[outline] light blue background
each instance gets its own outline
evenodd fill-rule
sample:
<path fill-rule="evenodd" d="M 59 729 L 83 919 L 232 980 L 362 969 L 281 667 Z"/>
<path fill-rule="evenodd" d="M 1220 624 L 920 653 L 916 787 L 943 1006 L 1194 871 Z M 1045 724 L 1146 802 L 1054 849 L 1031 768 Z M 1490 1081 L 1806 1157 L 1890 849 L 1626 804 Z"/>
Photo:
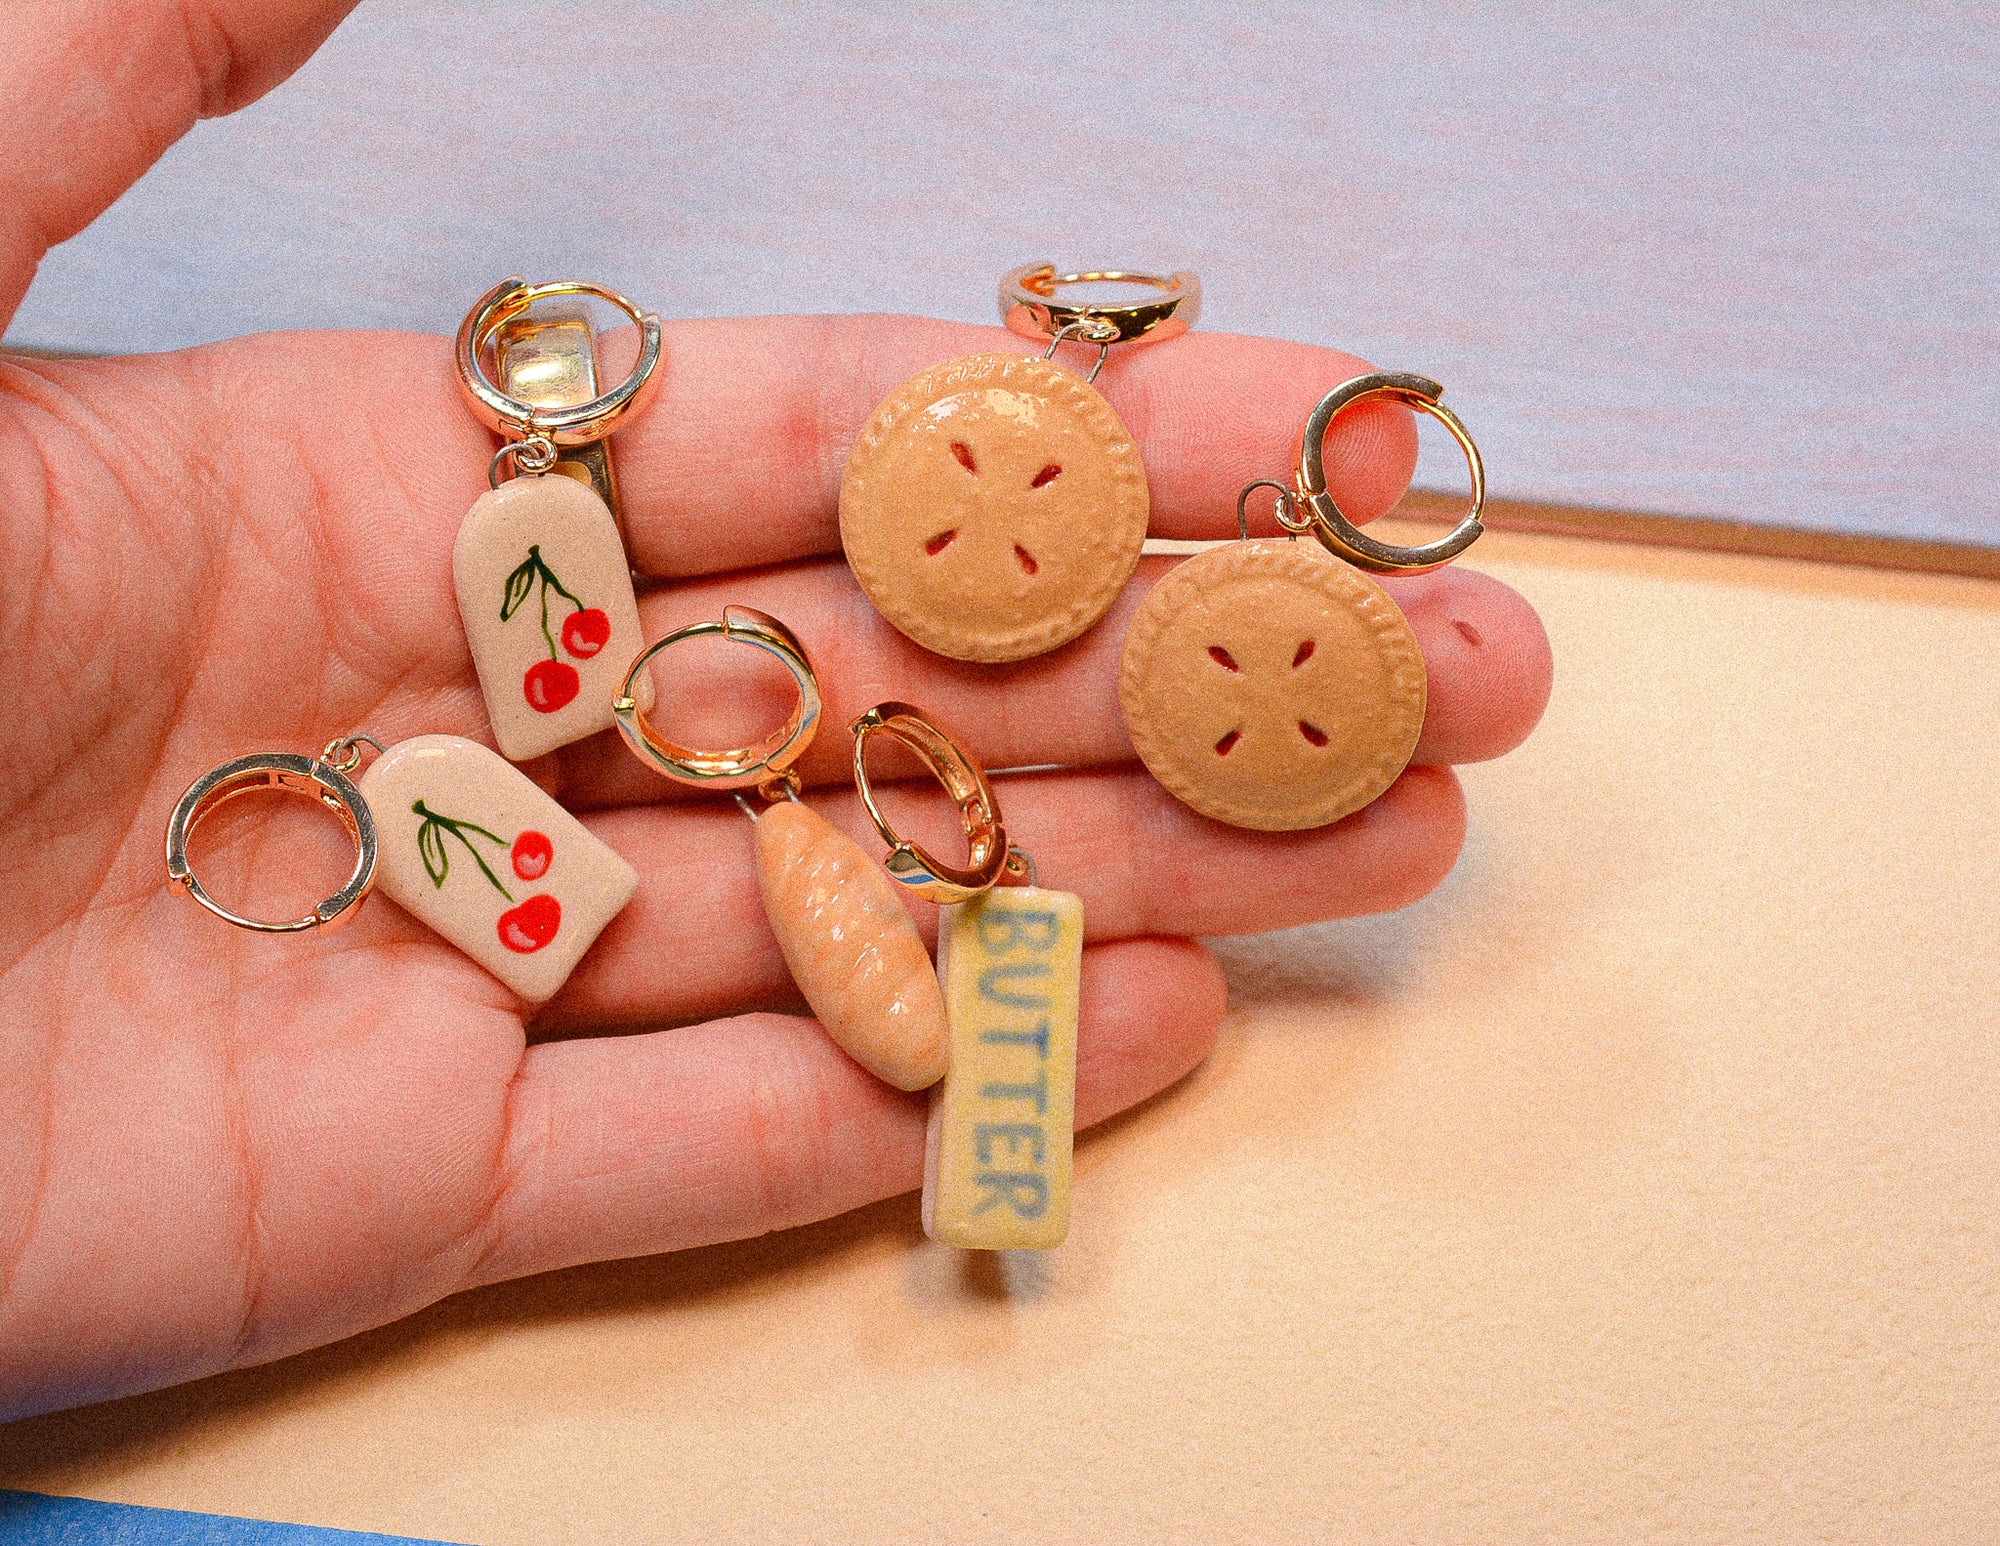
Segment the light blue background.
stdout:
<path fill-rule="evenodd" d="M 111 350 L 166 348 L 258 328 L 359 324 L 450 330 L 471 298 L 506 271 L 609 280 L 670 316 L 890 308 L 987 321 L 994 277 L 1027 259 L 1200 269 L 1208 291 L 1205 325 L 1326 342 L 1439 377 L 1479 437 L 1500 494 L 2000 544 L 1994 418 L 2000 406 L 2000 30 L 1989 7 L 1242 5 L 831 6 L 378 3 L 365 5 L 302 74 L 241 116 L 202 126 L 92 230 L 51 255 L 10 336 L 21 344 Z M 1455 488 L 1462 474 L 1441 435 L 1420 481 Z"/>

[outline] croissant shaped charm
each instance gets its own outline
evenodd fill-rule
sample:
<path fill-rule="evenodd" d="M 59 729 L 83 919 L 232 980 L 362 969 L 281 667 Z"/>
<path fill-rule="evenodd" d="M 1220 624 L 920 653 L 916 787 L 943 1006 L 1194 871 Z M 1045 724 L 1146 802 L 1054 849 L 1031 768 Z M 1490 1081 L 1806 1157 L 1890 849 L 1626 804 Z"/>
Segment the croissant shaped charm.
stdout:
<path fill-rule="evenodd" d="M 755 826 L 757 869 L 767 914 L 787 964 L 811 1008 L 835 1043 L 875 1076 L 905 1091 L 927 1088 L 945 1075 L 948 1056 L 943 998 L 931 959 L 893 884 L 853 841 L 803 804 L 779 800 L 759 814 Z"/>

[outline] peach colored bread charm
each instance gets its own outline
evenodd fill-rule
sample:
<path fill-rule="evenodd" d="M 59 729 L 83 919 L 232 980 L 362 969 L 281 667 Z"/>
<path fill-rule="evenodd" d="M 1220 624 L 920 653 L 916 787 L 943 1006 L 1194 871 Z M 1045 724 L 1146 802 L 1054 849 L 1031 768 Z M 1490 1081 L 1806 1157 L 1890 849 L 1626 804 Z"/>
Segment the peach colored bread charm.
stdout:
<path fill-rule="evenodd" d="M 1263 830 L 1295 830 L 1323 826 L 1367 805 L 1387 789 L 1410 760 L 1424 721 L 1427 676 L 1414 633 L 1389 595 L 1371 578 L 1304 542 L 1257 538 L 1215 548 L 1187 560 L 1156 586 L 1137 610 L 1123 649 L 1119 695 L 1128 731 L 1140 758 L 1163 786 L 1198 812 L 1232 825 Z"/>
<path fill-rule="evenodd" d="M 956 358 L 912 377 L 880 404 L 862 429 L 847 462 L 840 494 L 841 542 L 858 581 L 882 616 L 917 643 L 954 659 L 994 662 L 1022 659 L 1054 649 L 1089 629 L 1116 599 L 1137 563 L 1149 519 L 1149 493 L 1139 454 L 1121 420 L 1097 391 L 1065 368 L 1005 353 Z"/>
<path fill-rule="evenodd" d="M 949 1069 L 931 1097 L 921 1220 L 928 1236 L 944 1244 L 971 1249 L 1047 1249 L 1061 1244 L 1069 1228 L 1082 927 L 1081 901 L 1073 894 L 1033 887 L 1005 887 L 943 910 L 936 970 L 944 987 L 950 1030 Z"/>
<path fill-rule="evenodd" d="M 613 726 L 612 704 L 628 665 L 644 644 L 630 571 L 615 521 L 603 501 L 586 485 L 560 473 L 515 478 L 482 495 L 467 512 L 454 544 L 453 569 L 459 608 L 496 741 L 508 759 L 525 761 Z"/>
<path fill-rule="evenodd" d="M 376 823 L 379 849 L 377 884 L 381 890 L 528 1000 L 539 1002 L 554 995 L 604 927 L 635 893 L 638 877 L 632 867 L 519 771 L 489 749 L 459 737 L 431 734 L 396 743 L 371 765 L 358 785 Z"/>
<path fill-rule="evenodd" d="M 946 1051 L 943 1001 L 930 958 L 892 883 L 856 844 L 804 805 L 780 799 L 759 813 L 754 826 L 758 874 L 767 914 L 794 979 L 832 1040 L 873 1075 L 903 1090 L 917 1090 L 932 1085 L 944 1074 Z"/>

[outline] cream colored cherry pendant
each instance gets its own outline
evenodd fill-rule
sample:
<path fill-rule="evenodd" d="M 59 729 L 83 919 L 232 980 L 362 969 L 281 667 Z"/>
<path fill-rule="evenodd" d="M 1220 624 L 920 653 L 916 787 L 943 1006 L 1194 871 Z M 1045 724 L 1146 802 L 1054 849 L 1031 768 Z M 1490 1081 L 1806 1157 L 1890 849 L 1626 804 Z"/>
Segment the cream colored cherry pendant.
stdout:
<path fill-rule="evenodd" d="M 526 761 L 613 726 L 612 703 L 631 657 L 645 644 L 623 543 L 609 510 L 591 489 L 558 472 L 503 481 L 473 504 L 459 529 L 452 558 L 459 610 L 497 744 L 509 760 Z"/>
<path fill-rule="evenodd" d="M 650 395 L 660 354 L 659 321 L 603 287 L 568 282 L 531 286 L 513 277 L 481 298 L 460 328 L 456 359 L 465 399 L 482 422 L 508 438 L 488 468 L 491 487 L 468 511 L 454 544 L 453 571 L 459 608 L 495 740 L 508 759 L 526 761 L 613 726 L 612 703 L 628 662 L 644 643 L 630 570 L 615 511 L 616 495 L 605 438 Z M 640 357 L 624 383 L 598 395 L 594 349 L 587 313 L 575 304 L 529 312 L 537 301 L 588 295 L 610 301 L 639 324 Z M 495 385 L 486 368 L 489 353 L 503 385 Z"/>
<path fill-rule="evenodd" d="M 288 753 L 250 755 L 224 764 L 193 782 L 176 807 L 166 832 L 169 882 L 226 922 L 263 934 L 331 929 L 344 921 L 378 881 L 387 895 L 530 1002 L 553 997 L 610 919 L 630 900 L 638 884 L 634 869 L 518 770 L 479 743 L 446 735 L 420 736 L 384 749 L 357 785 L 350 777 L 371 737 L 356 734 L 331 743 L 317 759 Z M 204 817 L 228 800 L 263 789 L 312 797 L 340 817 L 356 844 L 356 865 L 346 884 L 304 918 L 279 921 L 249 919 L 216 902 L 192 872 L 188 839 Z"/>
<path fill-rule="evenodd" d="M 842 546 L 859 584 L 882 616 L 918 644 L 954 659 L 984 662 L 1016 661 L 1052 650 L 1087 632 L 1113 603 L 1133 573 L 1146 535 L 1150 508 L 1144 465 L 1128 431 L 1092 384 L 1113 343 L 1172 337 L 1193 324 L 1199 309 L 1199 283 L 1191 271 L 1160 277 L 1111 271 L 1058 275 L 1051 264 L 1014 270 L 1000 284 L 1001 317 L 1012 330 L 1049 344 L 1042 360 L 992 352 L 948 360 L 910 377 L 878 406 L 858 435 L 844 470 L 839 500 Z M 1069 304 L 1054 298 L 1059 286 L 1113 280 L 1149 286 L 1163 293 L 1140 301 Z M 1100 354 L 1086 377 L 1051 362 L 1064 340 L 1096 344 Z"/>

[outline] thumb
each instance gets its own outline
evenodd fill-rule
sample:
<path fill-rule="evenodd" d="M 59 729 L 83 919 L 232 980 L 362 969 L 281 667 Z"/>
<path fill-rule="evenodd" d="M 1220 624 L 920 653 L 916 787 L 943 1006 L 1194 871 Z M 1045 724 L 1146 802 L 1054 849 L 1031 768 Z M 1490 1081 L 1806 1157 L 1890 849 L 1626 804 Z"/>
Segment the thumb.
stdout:
<path fill-rule="evenodd" d="M 200 118 L 225 115 L 256 99 L 297 69 L 342 20 L 356 0 L 12 0 L 5 27 L 10 47 L 0 55 L 0 122 L 9 126 L 0 153 L 0 332 L 11 321 L 45 252 L 84 229 Z"/>

